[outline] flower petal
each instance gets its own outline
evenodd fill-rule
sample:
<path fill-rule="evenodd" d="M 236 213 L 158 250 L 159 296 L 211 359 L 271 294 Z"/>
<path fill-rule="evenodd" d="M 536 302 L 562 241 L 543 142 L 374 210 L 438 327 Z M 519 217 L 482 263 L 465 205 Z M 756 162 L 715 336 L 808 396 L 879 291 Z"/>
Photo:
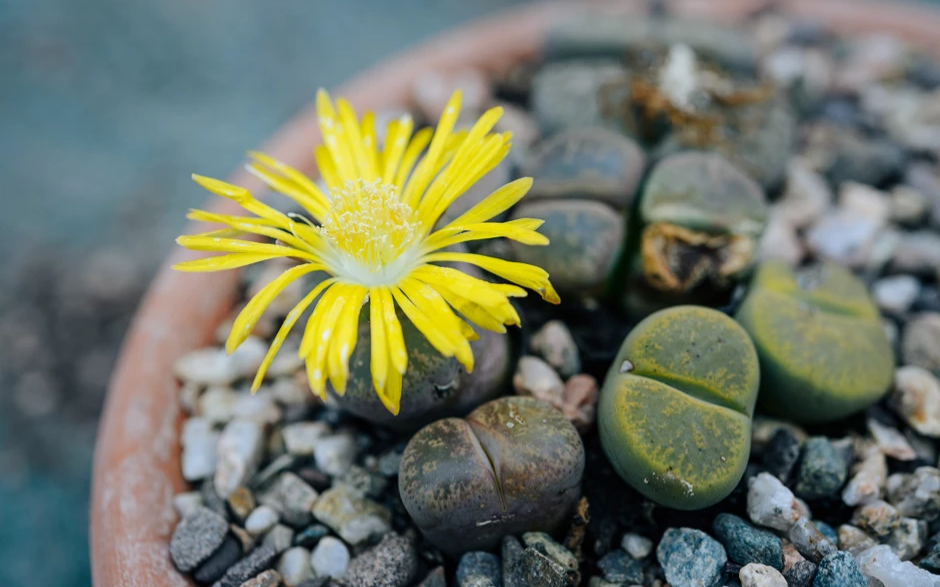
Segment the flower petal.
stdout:
<path fill-rule="evenodd" d="M 508 183 L 495 191 L 446 226 L 446 228 L 488 221 L 494 217 L 509 209 L 524 197 L 531 187 L 533 182 L 532 178 L 524 177 Z"/>
<path fill-rule="evenodd" d="M 379 288 L 373 287 L 370 291 L 370 340 L 371 346 L 370 355 L 370 368 L 374 387 L 380 395 L 387 382 L 389 361 L 389 351 L 387 343 L 386 328 L 384 317 L 384 297 L 379 294 Z"/>
<path fill-rule="evenodd" d="M 343 302 L 344 307 L 337 320 L 334 334 L 329 342 L 330 346 L 328 353 L 329 378 L 334 391 L 341 396 L 345 393 L 349 372 L 349 360 L 357 344 L 359 320 L 362 305 L 368 291 L 365 287 L 349 285 L 349 297 Z"/>
<path fill-rule="evenodd" d="M 542 269 L 533 265 L 499 259 L 471 253 L 437 252 L 423 257 L 428 262 L 467 262 L 478 266 L 509 281 L 533 290 L 540 294 L 543 299 L 551 303 L 560 303 L 560 299 L 548 280 L 548 273 Z"/>
<path fill-rule="evenodd" d="M 386 335 L 390 361 L 395 371 L 402 375 L 406 371 L 408 363 L 408 355 L 401 326 L 396 312 L 391 289 L 384 287 L 377 289 L 377 293 L 382 297 L 382 304 L 384 315 L 384 321 L 386 328 Z"/>
<path fill-rule="evenodd" d="M 263 261 L 284 256 L 279 254 L 237 253 L 215 256 L 177 263 L 171 267 L 175 270 L 190 272 L 211 272 L 237 268 Z"/>
<path fill-rule="evenodd" d="M 402 193 L 402 201 L 409 203 L 413 209 L 417 209 L 417 205 L 433 176 L 433 172 L 437 169 L 437 161 L 443 151 L 459 115 L 461 100 L 461 93 L 458 89 L 453 94 L 442 112 L 431 143 L 425 156 L 416 168 L 415 172 L 407 183 Z"/>

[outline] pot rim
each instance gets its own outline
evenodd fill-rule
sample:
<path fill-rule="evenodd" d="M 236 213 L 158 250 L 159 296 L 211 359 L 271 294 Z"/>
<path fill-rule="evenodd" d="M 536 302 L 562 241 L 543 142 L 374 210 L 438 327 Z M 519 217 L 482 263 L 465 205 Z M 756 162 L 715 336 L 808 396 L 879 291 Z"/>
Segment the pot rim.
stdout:
<path fill-rule="evenodd" d="M 172 272 L 170 265 L 198 255 L 178 248 L 160 268 L 142 301 L 126 336 L 110 382 L 96 441 L 90 509 L 90 535 L 93 584 L 97 587 L 184 586 L 193 584 L 175 570 L 168 556 L 168 543 L 177 519 L 172 503 L 173 495 L 187 487 L 181 475 L 179 433 L 183 417 L 172 367 L 177 358 L 210 342 L 215 328 L 236 302 L 238 271 L 201 274 Z M 579 1 L 533 4 L 505 11 L 437 36 L 358 75 L 334 91 L 349 100 L 358 112 L 413 106 L 411 91 L 416 78 L 430 71 L 448 72 L 475 67 L 493 75 L 538 52 L 547 31 L 554 25 L 590 9 L 615 14 L 641 13 L 647 4 L 638 0 Z M 940 54 L 940 9 L 894 1 L 887 6 L 864 0 L 670 0 L 667 5 L 675 15 L 735 21 L 771 4 L 785 14 L 820 22 L 836 32 L 847 34 L 880 31 L 896 33 L 912 46 Z M 312 104 L 283 126 L 260 150 L 315 177 L 313 149 L 321 141 Z M 261 194 L 266 191 L 260 181 L 241 169 L 227 180 Z M 238 206 L 215 197 L 209 209 L 231 214 Z"/>

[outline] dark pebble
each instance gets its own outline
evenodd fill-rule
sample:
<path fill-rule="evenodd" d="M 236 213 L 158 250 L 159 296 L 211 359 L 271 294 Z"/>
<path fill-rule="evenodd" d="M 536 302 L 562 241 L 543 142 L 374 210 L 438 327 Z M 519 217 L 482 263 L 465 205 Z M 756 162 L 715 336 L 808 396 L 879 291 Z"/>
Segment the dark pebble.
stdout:
<path fill-rule="evenodd" d="M 847 180 L 877 186 L 883 185 L 887 180 L 898 175 L 903 169 L 906 159 L 906 152 L 897 145 L 882 141 L 872 141 L 853 134 L 840 137 L 833 162 L 827 173 L 831 183 L 838 186 Z"/>
<path fill-rule="evenodd" d="M 209 558 L 216 550 L 220 548 L 228 533 L 229 525 L 225 518 L 205 507 L 199 507 L 177 525 L 172 536 L 170 546 L 170 553 L 173 563 L 179 571 L 186 573 L 190 572 Z"/>
<path fill-rule="evenodd" d="M 767 471 L 781 480 L 784 484 L 788 483 L 800 456 L 800 441 L 791 429 L 783 427 L 773 435 L 766 448 L 763 456 L 764 466 Z"/>
<path fill-rule="evenodd" d="M 663 568 L 666 579 L 672 587 L 705 587 L 717 583 L 727 560 L 726 552 L 721 544 L 700 530 L 689 528 L 668 528 L 664 534 L 656 551 L 657 560 Z"/>
<path fill-rule="evenodd" d="M 222 578 L 212 585 L 215 587 L 238 587 L 246 581 L 254 577 L 263 571 L 270 568 L 278 553 L 273 546 L 262 544 L 229 568 Z"/>
<path fill-rule="evenodd" d="M 758 563 L 770 566 L 778 570 L 783 568 L 783 552 L 781 540 L 771 532 L 756 528 L 741 518 L 732 514 L 722 513 L 715 518 L 713 525 L 713 531 L 720 542 L 725 546 L 729 558 L 733 561 L 742 565 L 753 563 Z"/>
<path fill-rule="evenodd" d="M 322 538 L 330 534 L 330 529 L 321 524 L 314 524 L 302 530 L 296 534 L 293 540 L 293 545 L 303 547 L 312 550 L 320 540 Z"/>
<path fill-rule="evenodd" d="M 784 577 L 787 581 L 788 587 L 811 587 L 817 572 L 817 566 L 809 561 L 803 560 L 795 563 L 784 573 Z"/>
<path fill-rule="evenodd" d="M 804 445 L 802 458 L 798 469 L 795 490 L 796 495 L 809 500 L 826 498 L 834 496 L 841 488 L 846 480 L 848 469 L 847 464 L 841 455 L 827 438 L 819 436 L 809 438 Z"/>
<path fill-rule="evenodd" d="M 935 574 L 940 574 L 940 535 L 936 535 L 928 542 L 928 551 L 925 557 L 919 562 L 919 566 Z"/>
<path fill-rule="evenodd" d="M 432 570 L 417 587 L 447 587 L 446 575 L 443 567 L 439 566 Z"/>
<path fill-rule="evenodd" d="M 522 559 L 525 569 L 525 578 L 524 585 L 537 585 L 543 587 L 569 587 L 568 574 L 565 568 L 545 555 L 533 548 L 526 548 Z"/>
<path fill-rule="evenodd" d="M 819 565 L 813 585 L 815 587 L 868 587 L 866 581 L 862 575 L 855 560 L 851 554 L 845 551 L 839 551 L 824 558 Z"/>
<path fill-rule="evenodd" d="M 203 506 L 225 518 L 228 514 L 226 502 L 217 492 L 212 478 L 211 477 L 202 483 L 201 492 L 203 500 Z"/>
<path fill-rule="evenodd" d="M 345 577 L 346 583 L 349 587 L 404 587 L 414 580 L 418 571 L 418 558 L 415 548 L 409 540 L 403 537 L 391 533 L 385 535 L 380 543 L 356 557 L 350 563 Z"/>
<path fill-rule="evenodd" d="M 503 583 L 504 587 L 526 587 L 525 578 L 524 550 L 519 540 L 512 536 L 506 536 L 502 542 L 501 550 Z"/>
<path fill-rule="evenodd" d="M 639 584 L 643 583 L 643 565 L 623 550 L 615 550 L 602 558 L 597 564 L 599 569 L 603 572 L 605 580 L 612 582 L 618 582 L 630 585 Z"/>
<path fill-rule="evenodd" d="M 199 583 L 212 583 L 222 577 L 225 573 L 238 559 L 242 554 L 242 548 L 240 542 L 232 536 L 228 536 L 217 550 L 204 562 L 197 568 L 193 574 L 193 578 Z"/>
<path fill-rule="evenodd" d="M 481 576 L 485 577 L 497 586 L 502 584 L 501 562 L 499 557 L 493 554 L 486 552 L 468 552 L 462 556 L 458 565 L 456 573 L 457 583 L 459 587 L 466 587 L 470 582 L 470 578 Z"/>

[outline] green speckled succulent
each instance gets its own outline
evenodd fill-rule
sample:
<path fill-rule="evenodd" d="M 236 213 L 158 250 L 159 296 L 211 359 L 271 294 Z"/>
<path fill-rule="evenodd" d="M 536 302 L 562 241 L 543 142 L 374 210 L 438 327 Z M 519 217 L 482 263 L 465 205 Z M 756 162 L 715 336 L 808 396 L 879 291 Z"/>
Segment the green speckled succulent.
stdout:
<path fill-rule="evenodd" d="M 672 508 L 690 510 L 707 507 L 726 497 L 742 477 L 749 454 L 752 416 L 760 379 L 757 354 L 746 332 L 729 317 L 715 310 L 696 306 L 678 306 L 652 314 L 633 329 L 624 342 L 605 380 L 598 406 L 598 426 L 603 450 L 621 477 L 648 498 Z"/>
<path fill-rule="evenodd" d="M 350 373 L 345 394 L 339 397 L 328 385 L 329 396 L 345 410 L 369 421 L 402 430 L 413 430 L 438 418 L 465 414 L 478 405 L 499 395 L 508 385 L 510 359 L 512 354 L 508 335 L 479 329 L 480 339 L 471 343 L 476 360 L 473 372 L 468 374 L 457 360 L 442 356 L 407 319 L 401 320 L 402 331 L 408 353 L 409 368 L 403 379 L 403 389 L 408 391 L 402 394 L 399 415 L 394 415 L 384 406 L 374 390 L 370 373 L 370 357 L 371 351 L 369 322 L 364 319 L 359 323 L 359 341 L 350 359 Z M 369 316 L 368 306 L 364 306 L 363 317 Z"/>
<path fill-rule="evenodd" d="M 752 337 L 759 354 L 762 376 L 760 403 L 763 410 L 802 423 L 821 422 L 842 418 L 867 407 L 882 397 L 890 387 L 894 368 L 893 351 L 882 327 L 878 312 L 864 285 L 847 270 L 835 264 L 824 264 L 796 271 L 781 262 L 767 262 L 760 266 L 754 277 L 748 294 L 736 314 L 736 318 Z"/>
<path fill-rule="evenodd" d="M 546 403 L 528 397 L 505 397 L 487 403 L 470 413 L 466 419 L 449 418 L 437 421 L 420 430 L 410 441 L 404 452 L 399 473 L 399 490 L 405 508 L 431 543 L 450 554 L 495 548 L 505 535 L 534 531 L 554 532 L 562 528 L 579 496 L 585 456 L 581 439 L 574 427 L 558 412 Z"/>

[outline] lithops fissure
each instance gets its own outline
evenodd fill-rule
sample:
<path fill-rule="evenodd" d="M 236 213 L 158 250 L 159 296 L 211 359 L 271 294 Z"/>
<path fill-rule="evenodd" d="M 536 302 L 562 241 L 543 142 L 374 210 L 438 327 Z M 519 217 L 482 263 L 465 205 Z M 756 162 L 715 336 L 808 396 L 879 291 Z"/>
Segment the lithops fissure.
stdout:
<path fill-rule="evenodd" d="M 645 496 L 669 507 L 688 510 L 712 505 L 727 496 L 742 476 L 749 455 L 751 420 L 759 382 L 759 373 L 756 351 L 745 331 L 730 318 L 715 310 L 694 306 L 678 306 L 653 314 L 636 326 L 624 342 L 606 378 L 598 409 L 598 424 L 602 448 L 621 477 Z"/>
<path fill-rule="evenodd" d="M 584 463 L 584 449 L 578 432 L 561 414 L 546 404 L 532 398 L 506 397 L 486 403 L 463 419 L 451 418 L 437 421 L 418 432 L 405 448 L 400 469 L 399 488 L 404 506 L 430 542 L 451 554 L 495 548 L 503 536 L 530 531 L 558 531 L 563 524 L 579 496 Z"/>
<path fill-rule="evenodd" d="M 864 284 L 843 267 L 829 263 L 795 270 L 780 262 L 766 262 L 759 268 L 752 281 L 749 292 L 735 316 L 753 339 L 760 358 L 762 381 L 760 400 L 762 408 L 777 415 L 801 422 L 820 422 L 842 418 L 867 407 L 883 396 L 891 385 L 894 366 L 893 351 L 882 326 L 878 310 L 869 296 Z"/>

